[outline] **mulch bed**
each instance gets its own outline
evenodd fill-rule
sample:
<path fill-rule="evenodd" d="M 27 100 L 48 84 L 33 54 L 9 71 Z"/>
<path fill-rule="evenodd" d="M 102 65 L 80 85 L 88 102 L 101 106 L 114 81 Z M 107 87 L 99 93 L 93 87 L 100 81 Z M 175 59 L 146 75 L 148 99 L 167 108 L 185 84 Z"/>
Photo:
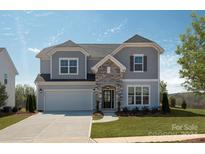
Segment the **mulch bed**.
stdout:
<path fill-rule="evenodd" d="M 93 115 L 94 116 L 104 116 L 103 112 L 99 111 L 98 112 L 94 112 Z"/>
<path fill-rule="evenodd" d="M 191 139 L 182 141 L 182 143 L 205 143 L 205 138 L 198 138 L 194 139 Z"/>

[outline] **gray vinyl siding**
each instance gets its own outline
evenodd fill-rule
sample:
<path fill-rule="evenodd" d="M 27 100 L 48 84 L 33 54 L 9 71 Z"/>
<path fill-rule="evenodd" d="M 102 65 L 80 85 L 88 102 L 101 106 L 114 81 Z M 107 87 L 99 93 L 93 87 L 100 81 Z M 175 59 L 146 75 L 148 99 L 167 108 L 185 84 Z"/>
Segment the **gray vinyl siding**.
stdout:
<path fill-rule="evenodd" d="M 44 94 L 45 90 L 61 89 L 92 89 L 96 86 L 90 85 L 38 85 L 37 96 L 38 94 L 38 100 L 37 109 L 43 111 L 44 109 Z M 39 92 L 39 89 L 42 89 L 42 93 Z M 93 103 L 95 102 L 94 100 Z"/>
<path fill-rule="evenodd" d="M 40 73 L 43 74 L 49 74 L 50 72 L 50 60 L 40 60 Z"/>
<path fill-rule="evenodd" d="M 54 54 L 53 53 L 52 60 L 52 79 L 85 79 L 86 75 L 85 77 L 85 70 L 86 72 L 85 67 L 86 63 L 85 62 L 85 56 L 82 52 L 78 51 L 59 51 Z M 78 61 L 78 75 L 59 75 L 59 58 L 79 58 Z"/>
<path fill-rule="evenodd" d="M 128 105 L 127 98 L 127 86 L 129 85 L 133 86 L 138 85 L 150 86 L 150 104 L 149 106 L 150 108 L 155 107 L 159 107 L 160 103 L 158 102 L 160 101 L 159 98 L 159 82 L 157 81 L 141 82 L 143 81 L 138 82 L 140 81 L 131 81 L 127 82 L 123 82 L 123 97 L 122 108 L 124 105 L 124 107 L 126 106 L 131 109 L 131 108 L 135 108 L 137 106 L 132 105 Z"/>
<path fill-rule="evenodd" d="M 126 71 L 124 74 L 123 78 L 126 79 L 157 79 L 158 77 L 158 51 L 153 48 L 149 47 L 128 47 L 121 49 L 119 52 L 114 55 L 114 57 L 118 60 L 126 67 Z M 134 72 L 130 71 L 130 56 L 136 54 L 144 54 L 144 56 L 147 56 L 147 71 L 145 72 Z"/>

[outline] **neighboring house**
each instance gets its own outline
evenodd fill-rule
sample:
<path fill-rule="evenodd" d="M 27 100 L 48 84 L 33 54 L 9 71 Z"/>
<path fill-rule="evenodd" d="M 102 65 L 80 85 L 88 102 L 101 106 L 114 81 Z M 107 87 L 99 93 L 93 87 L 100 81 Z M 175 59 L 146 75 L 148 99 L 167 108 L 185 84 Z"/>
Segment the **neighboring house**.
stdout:
<path fill-rule="evenodd" d="M 18 73 L 16 68 L 6 49 L 4 48 L 0 48 L 0 80 L 1 84 L 5 85 L 6 87 L 7 94 L 8 96 L 8 100 L 7 98 L 5 107 L 6 106 L 14 107 L 15 105 L 15 77 Z"/>
<path fill-rule="evenodd" d="M 156 43 L 138 35 L 134 36 L 121 44 L 77 44 L 70 40 L 61 44 L 49 47 L 42 50 L 36 57 L 40 59 L 40 72 L 35 81 L 37 88 L 37 96 L 38 110 L 43 111 L 58 111 L 81 110 L 95 110 L 96 106 L 96 101 L 99 101 L 100 107 L 102 109 L 117 109 L 119 101 L 122 107 L 135 108 L 137 107 L 141 108 L 145 106 L 150 108 L 155 107 L 159 107 L 160 103 L 159 98 L 160 68 L 160 55 L 164 50 Z"/>

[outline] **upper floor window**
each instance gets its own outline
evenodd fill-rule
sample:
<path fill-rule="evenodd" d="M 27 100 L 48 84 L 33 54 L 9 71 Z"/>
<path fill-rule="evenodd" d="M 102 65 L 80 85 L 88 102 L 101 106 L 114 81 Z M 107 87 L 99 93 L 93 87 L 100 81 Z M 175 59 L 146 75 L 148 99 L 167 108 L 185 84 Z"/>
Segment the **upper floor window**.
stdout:
<path fill-rule="evenodd" d="M 62 75 L 77 75 L 78 73 L 78 58 L 60 58 L 59 61 L 59 74 Z"/>
<path fill-rule="evenodd" d="M 8 74 L 4 74 L 4 84 L 6 85 L 8 82 Z"/>
<path fill-rule="evenodd" d="M 133 72 L 147 72 L 147 56 L 145 56 L 142 54 L 133 54 L 135 55 L 131 55 L 130 58 L 130 71 Z"/>
<path fill-rule="evenodd" d="M 137 72 L 142 72 L 143 70 L 143 55 L 134 55 L 134 71 Z"/>

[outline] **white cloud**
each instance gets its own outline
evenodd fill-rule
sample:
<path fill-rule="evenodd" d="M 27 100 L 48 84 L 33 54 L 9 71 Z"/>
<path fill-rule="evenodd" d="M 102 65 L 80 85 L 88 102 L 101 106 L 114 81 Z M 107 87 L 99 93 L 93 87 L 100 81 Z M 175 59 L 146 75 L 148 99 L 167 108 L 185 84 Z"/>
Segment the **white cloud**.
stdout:
<path fill-rule="evenodd" d="M 40 52 L 40 49 L 34 48 L 28 48 L 28 51 L 30 51 L 37 54 L 38 53 Z"/>
<path fill-rule="evenodd" d="M 182 85 L 181 85 L 184 81 L 184 79 L 180 78 L 179 75 L 180 66 L 177 62 L 179 56 L 173 53 L 166 53 L 166 52 L 162 54 L 160 60 L 160 78 L 166 82 L 167 82 L 167 88 L 169 93 L 183 92 L 186 91 Z"/>
<path fill-rule="evenodd" d="M 101 33 L 98 34 L 97 42 L 98 41 L 102 41 L 103 39 L 104 38 L 112 36 L 112 35 L 120 32 L 127 23 L 127 19 L 124 19 L 120 24 L 116 25 L 113 26 L 108 28 Z"/>
<path fill-rule="evenodd" d="M 51 36 L 48 40 L 48 44 L 45 46 L 50 46 L 60 41 L 61 37 L 64 33 L 64 28 L 63 28 L 53 36 Z"/>

